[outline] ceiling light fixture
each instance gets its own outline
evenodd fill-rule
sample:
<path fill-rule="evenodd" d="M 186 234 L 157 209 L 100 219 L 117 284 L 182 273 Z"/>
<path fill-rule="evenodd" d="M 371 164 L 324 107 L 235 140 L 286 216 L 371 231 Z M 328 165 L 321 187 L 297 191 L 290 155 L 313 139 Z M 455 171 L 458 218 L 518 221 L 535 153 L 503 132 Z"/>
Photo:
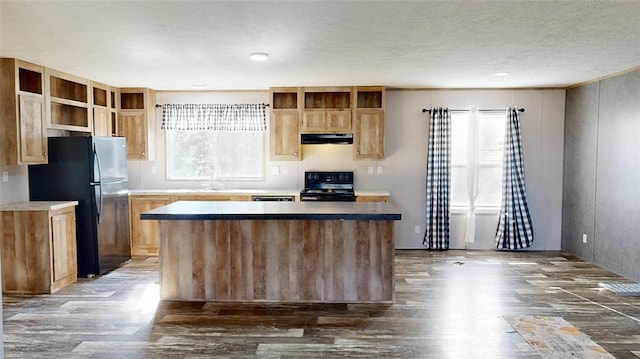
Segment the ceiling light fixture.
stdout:
<path fill-rule="evenodd" d="M 192 84 L 192 89 L 196 90 L 200 90 L 205 88 L 205 85 L 199 84 L 194 84 L 193 86 Z"/>
<path fill-rule="evenodd" d="M 269 54 L 265 52 L 254 52 L 250 54 L 250 59 L 254 61 L 267 61 L 269 58 Z"/>
<path fill-rule="evenodd" d="M 495 73 L 494 76 L 500 77 L 505 76 L 507 76 L 511 74 L 508 72 L 497 72 L 499 73 Z"/>

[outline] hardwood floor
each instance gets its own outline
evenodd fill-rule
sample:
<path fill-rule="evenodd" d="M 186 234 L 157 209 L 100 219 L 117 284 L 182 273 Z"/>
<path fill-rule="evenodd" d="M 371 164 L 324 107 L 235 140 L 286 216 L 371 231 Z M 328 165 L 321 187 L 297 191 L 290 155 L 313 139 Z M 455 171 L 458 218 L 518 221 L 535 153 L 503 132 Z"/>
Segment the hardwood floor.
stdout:
<path fill-rule="evenodd" d="M 623 278 L 573 257 L 553 252 L 525 252 L 459 251 L 437 252 L 396 250 L 396 302 L 392 305 L 307 304 L 303 305 L 242 305 L 236 304 L 163 302 L 156 307 L 152 298 L 157 295 L 157 259 L 137 259 L 110 273 L 92 280 L 83 279 L 51 295 L 29 296 L 3 295 L 5 358 L 318 358 L 542 358 L 505 320 L 505 316 L 521 315 L 562 317 L 617 358 L 640 358 L 640 297 L 618 297 L 597 287 L 599 282 L 629 282 Z"/>

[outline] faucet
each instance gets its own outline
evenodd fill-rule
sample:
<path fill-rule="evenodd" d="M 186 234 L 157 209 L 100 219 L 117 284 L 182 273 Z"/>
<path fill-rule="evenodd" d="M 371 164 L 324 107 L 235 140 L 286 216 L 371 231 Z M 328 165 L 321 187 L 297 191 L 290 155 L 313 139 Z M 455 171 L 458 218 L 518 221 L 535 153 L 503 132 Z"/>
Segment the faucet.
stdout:
<path fill-rule="evenodd" d="M 216 175 L 215 174 L 215 170 L 212 170 L 208 165 L 204 164 L 203 164 L 200 169 L 198 173 L 198 177 L 202 177 L 203 173 L 204 173 L 209 170 L 210 177 L 210 181 L 208 187 L 205 183 L 205 190 L 222 189 L 225 187 L 225 180 L 218 180 Z"/>

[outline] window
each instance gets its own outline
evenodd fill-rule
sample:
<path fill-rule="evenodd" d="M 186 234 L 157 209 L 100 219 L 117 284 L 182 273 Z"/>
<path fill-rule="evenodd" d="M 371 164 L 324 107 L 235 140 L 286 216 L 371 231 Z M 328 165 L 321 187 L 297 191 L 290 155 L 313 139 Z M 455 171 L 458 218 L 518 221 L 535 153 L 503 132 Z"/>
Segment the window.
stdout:
<path fill-rule="evenodd" d="M 162 130 L 166 130 L 166 161 L 167 175 L 168 179 L 197 180 L 216 179 L 257 179 L 263 177 L 264 150 L 264 134 L 266 130 L 266 104 L 163 104 Z"/>
<path fill-rule="evenodd" d="M 451 206 L 454 207 L 467 209 L 471 206 L 473 193 L 475 190 L 475 207 L 499 208 L 501 203 L 502 187 L 502 174 L 503 146 L 506 120 L 504 113 L 480 112 L 477 117 L 477 126 L 474 122 L 474 114 L 470 112 L 453 112 L 451 120 L 451 140 L 452 144 L 451 175 Z"/>
<path fill-rule="evenodd" d="M 166 138 L 167 177 L 171 179 L 188 180 L 210 180 L 214 174 L 218 179 L 258 179 L 263 177 L 264 159 L 264 131 L 166 131 Z"/>

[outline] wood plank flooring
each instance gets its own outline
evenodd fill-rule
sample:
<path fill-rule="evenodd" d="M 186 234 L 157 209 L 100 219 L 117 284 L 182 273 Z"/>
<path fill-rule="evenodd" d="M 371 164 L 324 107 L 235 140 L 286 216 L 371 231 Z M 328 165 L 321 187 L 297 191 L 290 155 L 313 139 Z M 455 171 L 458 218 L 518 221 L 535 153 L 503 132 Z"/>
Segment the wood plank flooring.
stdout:
<path fill-rule="evenodd" d="M 527 252 L 459 251 L 437 252 L 396 250 L 396 301 L 393 305 L 301 304 L 296 305 L 162 302 L 156 308 L 152 297 L 157 296 L 158 266 L 156 259 L 137 259 L 110 273 L 92 280 L 83 279 L 51 295 L 27 296 L 3 295 L 5 358 L 363 358 L 542 358 L 505 320 L 504 316 L 523 315 L 562 317 L 618 359 L 640 358 L 640 297 L 618 297 L 597 287 L 600 282 L 630 282 L 623 278 L 573 257 L 554 252 Z"/>

